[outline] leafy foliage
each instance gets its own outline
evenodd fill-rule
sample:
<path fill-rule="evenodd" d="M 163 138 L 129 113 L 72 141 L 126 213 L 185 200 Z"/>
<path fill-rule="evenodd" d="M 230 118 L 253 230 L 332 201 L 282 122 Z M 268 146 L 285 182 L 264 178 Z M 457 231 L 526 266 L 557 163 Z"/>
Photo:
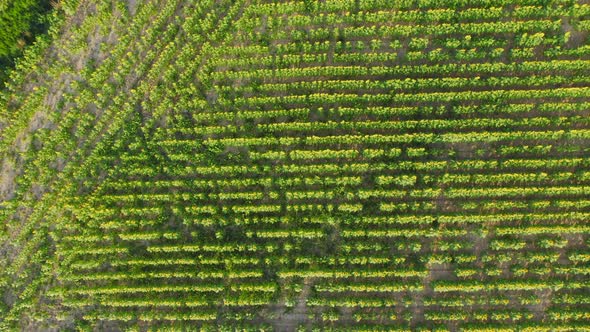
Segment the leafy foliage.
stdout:
<path fill-rule="evenodd" d="M 8 72 L 14 65 L 15 58 L 21 55 L 24 47 L 34 41 L 36 36 L 45 32 L 48 27 L 48 21 L 47 14 L 51 9 L 50 1 L 44 0 L 22 0 L 8 1 L 4 0 L 0 2 L 0 84 L 7 80 Z"/>
<path fill-rule="evenodd" d="M 0 330 L 233 330 L 548 331 L 584 331 L 589 329 L 590 159 L 590 75 L 588 24 L 590 5 L 570 0 L 376 0 L 280 1 L 258 0 L 148 1 L 128 2 L 102 0 L 67 9 L 79 19 L 51 44 L 55 50 L 45 64 L 42 46 L 22 61 L 13 76 L 3 112 L 0 146 L 5 169 L 17 164 L 14 186 L 3 189 L 0 267 Z"/>

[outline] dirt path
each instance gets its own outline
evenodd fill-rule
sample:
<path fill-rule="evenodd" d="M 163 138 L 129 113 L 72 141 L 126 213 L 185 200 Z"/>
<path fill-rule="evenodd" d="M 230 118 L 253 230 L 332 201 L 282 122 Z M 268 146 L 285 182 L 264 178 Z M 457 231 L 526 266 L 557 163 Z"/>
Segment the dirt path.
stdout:
<path fill-rule="evenodd" d="M 280 312 L 276 318 L 272 323 L 275 331 L 295 331 L 299 326 L 308 322 L 308 310 L 306 302 L 311 292 L 311 282 L 307 279 L 303 285 L 302 290 L 297 299 L 297 302 L 294 308 L 288 312 Z M 283 310 L 284 306 L 280 306 L 275 310 L 279 311 Z M 307 324 L 306 328 L 310 329 L 311 325 Z"/>

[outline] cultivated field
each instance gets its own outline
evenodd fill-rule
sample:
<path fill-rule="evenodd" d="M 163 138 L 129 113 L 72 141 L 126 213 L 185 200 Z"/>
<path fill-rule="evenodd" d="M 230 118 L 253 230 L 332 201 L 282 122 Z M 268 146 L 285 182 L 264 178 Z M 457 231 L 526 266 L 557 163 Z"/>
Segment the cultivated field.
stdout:
<path fill-rule="evenodd" d="M 52 40 L 31 50 L 14 74 L 0 109 L 1 202 L 0 253 L 0 330 L 187 330 L 470 331 L 590 331 L 590 4 L 582 0 L 361 0 L 287 1 L 256 0 L 78 1 L 51 29 Z"/>

